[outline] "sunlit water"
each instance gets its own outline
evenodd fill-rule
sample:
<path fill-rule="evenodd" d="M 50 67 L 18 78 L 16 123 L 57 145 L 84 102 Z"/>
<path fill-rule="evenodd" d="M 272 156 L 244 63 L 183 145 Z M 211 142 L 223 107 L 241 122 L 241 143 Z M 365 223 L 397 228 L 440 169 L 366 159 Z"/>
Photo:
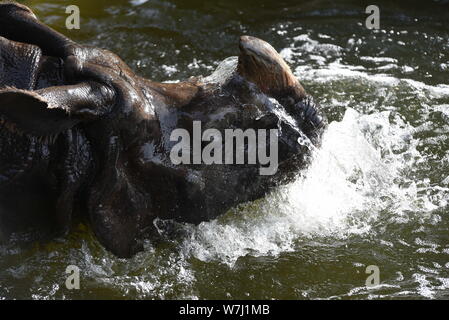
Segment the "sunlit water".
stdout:
<path fill-rule="evenodd" d="M 264 199 L 235 208 L 219 219 L 195 226 L 156 221 L 161 241 L 146 244 L 146 250 L 129 260 L 117 259 L 100 246 L 87 227 L 78 224 L 68 238 L 24 248 L 13 244 L 0 246 L 0 298 L 58 299 L 63 298 L 229 299 L 400 298 L 449 298 L 449 81 L 449 30 L 447 26 L 448 6 L 427 6 L 403 1 L 405 5 L 382 4 L 382 29 L 374 32 L 364 29 L 364 8 L 350 1 L 340 2 L 338 6 L 327 1 L 314 1 L 298 5 L 296 1 L 272 1 L 261 7 L 230 1 L 219 1 L 214 5 L 207 1 L 196 1 L 189 4 L 179 1 L 99 1 L 95 3 L 79 1 L 83 17 L 81 30 L 68 32 L 76 40 L 108 48 L 118 53 L 139 73 L 157 80 L 178 80 L 192 75 L 209 74 L 223 58 L 237 53 L 237 37 L 241 34 L 252 34 L 272 42 L 288 62 L 307 89 L 322 105 L 330 120 L 321 147 L 314 149 L 309 166 L 294 182 L 278 189 Z M 45 22 L 64 32 L 64 1 L 28 1 Z M 81 290 L 71 292 L 65 288 L 65 267 L 76 264 L 81 270 Z M 366 269 L 371 264 L 380 268 L 380 285 L 373 288 L 365 287 Z"/>

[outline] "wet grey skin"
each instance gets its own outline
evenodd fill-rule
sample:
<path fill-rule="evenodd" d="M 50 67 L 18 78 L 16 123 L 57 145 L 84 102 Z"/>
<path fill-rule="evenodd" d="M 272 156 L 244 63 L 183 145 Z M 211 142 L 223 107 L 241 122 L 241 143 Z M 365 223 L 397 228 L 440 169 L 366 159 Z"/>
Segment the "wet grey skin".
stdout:
<path fill-rule="evenodd" d="M 32 240 L 47 239 L 67 234 L 74 218 L 86 220 L 102 245 L 118 257 L 130 257 L 143 249 L 143 242 L 154 234 L 153 219 L 158 218 L 197 224 L 217 217 L 236 205 L 262 197 L 278 185 L 289 182 L 307 165 L 312 145 L 318 145 L 326 122 L 318 107 L 300 84 L 280 55 L 267 42 L 248 36 L 240 37 L 240 56 L 225 59 L 212 75 L 177 83 L 159 83 L 139 77 L 116 55 L 106 50 L 78 44 L 40 22 L 28 7 L 12 3 L 0 3 L 0 225 L 3 239 L 11 239 L 21 232 L 32 230 Z M 201 121 L 203 131 L 214 127 L 224 135 L 224 129 L 279 129 L 279 167 L 275 175 L 265 176 L 259 174 L 259 165 L 172 164 L 169 153 L 175 142 L 169 140 L 173 129 L 184 128 L 192 134 L 192 121 Z M 298 138 L 310 138 L 310 145 L 298 143 Z"/>

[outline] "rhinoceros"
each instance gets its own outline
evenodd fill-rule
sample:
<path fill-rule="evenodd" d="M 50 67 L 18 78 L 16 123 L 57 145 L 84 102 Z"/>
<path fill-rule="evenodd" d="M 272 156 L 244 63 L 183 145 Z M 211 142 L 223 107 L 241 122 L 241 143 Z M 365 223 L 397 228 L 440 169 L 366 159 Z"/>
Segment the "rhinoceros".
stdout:
<path fill-rule="evenodd" d="M 110 51 L 77 43 L 40 22 L 31 10 L 24 5 L 8 2 L 0 4 L 0 228 L 4 242 L 23 230 L 31 230 L 42 239 L 64 236 L 70 231 L 74 216 L 86 220 L 102 245 L 118 257 L 130 257 L 143 249 L 143 243 L 154 231 L 154 219 L 158 218 L 196 224 L 213 219 L 239 204 L 260 198 L 281 184 L 289 182 L 306 166 L 313 146 L 319 145 L 326 121 L 319 107 L 303 88 L 286 63 L 271 45 L 255 37 L 243 36 L 239 39 L 240 56 L 225 59 L 212 75 L 174 83 L 158 83 L 136 75 L 118 56 Z M 261 174 L 261 169 L 267 162 L 242 161 L 254 153 L 260 156 L 262 151 L 276 152 L 276 170 L 268 174 Z M 221 154 L 217 150 L 229 140 L 224 138 L 230 129 L 243 135 L 243 139 Z M 216 161 L 204 161 L 198 151 L 206 148 L 209 140 L 215 147 L 209 155 Z M 183 132 L 194 138 L 191 144 L 179 145 Z M 174 150 L 185 152 L 182 157 L 193 161 L 174 161 L 180 153 Z M 266 132 L 266 140 L 260 135 L 255 146 L 254 133 Z M 268 132 L 276 132 L 276 136 L 268 138 Z M 174 140 L 173 132 L 182 133 Z"/>

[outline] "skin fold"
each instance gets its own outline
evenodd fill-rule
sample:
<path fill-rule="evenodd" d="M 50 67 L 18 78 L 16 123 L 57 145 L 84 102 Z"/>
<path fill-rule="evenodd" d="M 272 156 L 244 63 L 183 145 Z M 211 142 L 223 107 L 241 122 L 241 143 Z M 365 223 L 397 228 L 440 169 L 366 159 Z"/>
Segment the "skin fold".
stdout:
<path fill-rule="evenodd" d="M 242 35 L 239 45 L 241 55 L 224 60 L 212 75 L 177 83 L 159 83 L 137 76 L 114 52 L 78 44 L 41 23 L 27 7 L 13 3 L 0 3 L 0 232 L 5 240 L 18 232 L 32 229 L 37 238 L 50 238 L 68 233 L 75 215 L 87 220 L 98 239 L 106 248 L 119 257 L 129 257 L 143 249 L 143 241 L 154 232 L 153 219 L 158 218 L 197 224 L 215 218 L 237 204 L 258 199 L 277 186 L 292 180 L 307 163 L 311 147 L 297 142 L 299 138 L 307 137 L 312 145 L 318 145 L 326 123 L 318 107 L 293 75 L 285 62 L 269 44 L 257 38 Z M 225 129 L 279 129 L 279 167 L 275 175 L 259 175 L 259 165 L 184 164 L 174 165 L 169 154 L 175 142 L 169 140 L 172 130 L 183 128 L 192 134 L 194 121 L 201 121 L 203 130 L 213 128 L 223 133 Z"/>

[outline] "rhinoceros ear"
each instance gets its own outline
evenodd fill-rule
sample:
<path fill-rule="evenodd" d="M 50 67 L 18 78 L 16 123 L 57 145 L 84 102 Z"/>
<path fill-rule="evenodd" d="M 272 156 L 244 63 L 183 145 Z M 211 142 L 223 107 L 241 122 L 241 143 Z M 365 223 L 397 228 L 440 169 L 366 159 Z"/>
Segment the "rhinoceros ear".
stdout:
<path fill-rule="evenodd" d="M 242 36 L 239 43 L 240 51 L 238 69 L 238 73 L 249 81 L 254 83 L 266 94 L 278 98 L 288 94 L 295 100 L 299 100 L 306 95 L 305 91 L 297 79 L 293 74 L 290 68 L 277 51 L 268 43 L 258 38 L 247 36 Z"/>
<path fill-rule="evenodd" d="M 60 132 L 65 129 L 76 124 L 78 120 L 71 117 L 62 109 L 49 107 L 49 103 L 41 96 L 31 91 L 17 90 L 7 90 L 0 91 L 0 117 L 4 119 L 11 127 L 19 131 L 39 136 L 44 136 Z"/>
<path fill-rule="evenodd" d="M 0 117 L 13 127 L 22 132 L 38 136 L 44 136 L 56 134 L 72 127 L 80 122 L 93 120 L 104 114 L 111 108 L 114 98 L 114 91 L 94 82 L 87 82 L 76 85 L 70 86 L 51 87 L 36 91 L 30 91 L 13 88 L 7 88 L 0 91 Z"/>

